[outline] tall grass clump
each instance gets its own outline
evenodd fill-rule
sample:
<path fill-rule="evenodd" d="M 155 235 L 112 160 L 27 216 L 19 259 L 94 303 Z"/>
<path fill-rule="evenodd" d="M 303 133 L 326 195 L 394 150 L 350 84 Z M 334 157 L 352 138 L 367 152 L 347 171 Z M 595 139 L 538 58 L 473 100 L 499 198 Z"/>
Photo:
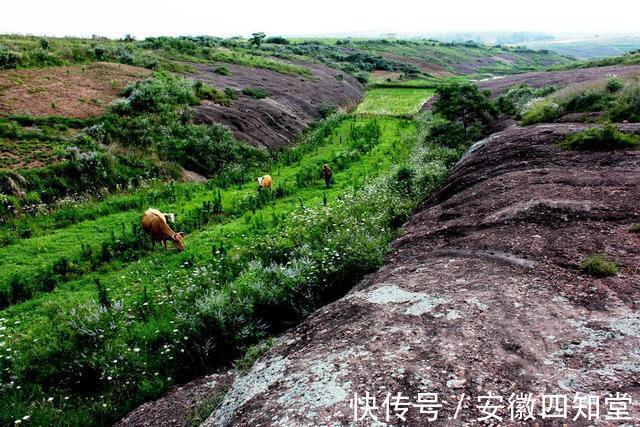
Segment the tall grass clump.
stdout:
<path fill-rule="evenodd" d="M 596 254 L 592 254 L 586 257 L 581 261 L 580 266 L 581 270 L 590 275 L 601 278 L 617 275 L 618 269 L 617 265 L 614 261 L 610 261 L 605 258 L 603 254 L 597 253 Z"/>

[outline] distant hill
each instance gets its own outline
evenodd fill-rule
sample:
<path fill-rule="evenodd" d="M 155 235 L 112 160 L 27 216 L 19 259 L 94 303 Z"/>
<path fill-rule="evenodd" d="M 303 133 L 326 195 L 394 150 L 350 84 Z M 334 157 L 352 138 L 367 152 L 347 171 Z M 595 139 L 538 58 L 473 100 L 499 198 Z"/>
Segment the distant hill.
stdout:
<path fill-rule="evenodd" d="M 529 47 L 535 49 L 545 49 L 550 50 L 562 55 L 566 55 L 581 59 L 587 59 L 600 58 L 620 55 L 640 49 L 640 36 L 586 36 L 557 38 L 550 40 L 536 40 L 524 43 Z"/>

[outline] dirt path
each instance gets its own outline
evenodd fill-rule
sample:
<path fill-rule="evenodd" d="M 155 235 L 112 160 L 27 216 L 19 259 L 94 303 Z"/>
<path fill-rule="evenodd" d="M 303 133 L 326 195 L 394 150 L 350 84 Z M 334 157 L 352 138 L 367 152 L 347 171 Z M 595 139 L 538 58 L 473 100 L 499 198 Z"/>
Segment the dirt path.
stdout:
<path fill-rule="evenodd" d="M 479 408 L 478 398 L 491 392 L 505 399 L 497 413 L 510 424 L 506 399 L 513 393 L 567 395 L 571 406 L 575 393 L 590 393 L 599 396 L 602 418 L 608 411 L 604 398 L 610 393 L 628 393 L 632 398 L 630 425 L 640 422 L 640 235 L 629 231 L 630 224 L 640 221 L 640 151 L 609 153 L 579 153 L 560 150 L 554 143 L 586 125 L 560 124 L 508 129 L 477 144 L 440 189 L 417 212 L 405 227 L 406 233 L 396 241 L 384 267 L 364 281 L 342 299 L 318 311 L 284 337 L 245 376 L 237 379 L 219 409 L 215 411 L 204 425 L 346 425 L 354 421 L 350 399 L 368 392 L 377 397 L 380 410 L 374 414 L 384 421 L 383 400 L 387 392 L 401 393 L 415 403 L 417 392 L 438 392 L 442 423 L 457 413 L 456 423 L 471 422 L 484 415 Z M 580 271 L 579 262 L 586 256 L 599 251 L 617 262 L 620 272 L 614 277 L 597 279 Z M 413 406 L 404 414 L 409 425 L 426 425 L 426 416 Z M 536 401 L 533 415 L 540 421 L 540 400 Z M 640 133 L 640 125 L 624 125 L 626 130 Z M 392 408 L 391 421 L 399 424 Z M 577 413 L 569 405 L 571 418 Z"/>

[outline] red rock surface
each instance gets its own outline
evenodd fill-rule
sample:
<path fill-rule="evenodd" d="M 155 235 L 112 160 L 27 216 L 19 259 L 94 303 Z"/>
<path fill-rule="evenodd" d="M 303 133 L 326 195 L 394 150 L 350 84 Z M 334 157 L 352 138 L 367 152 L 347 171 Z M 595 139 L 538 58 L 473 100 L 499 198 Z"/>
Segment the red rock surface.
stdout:
<path fill-rule="evenodd" d="M 298 64 L 312 71 L 313 76 L 288 75 L 265 69 L 255 68 L 232 64 L 189 64 L 197 71 L 189 76 L 221 89 L 232 88 L 238 93 L 238 98 L 228 107 L 209 102 L 195 108 L 194 118 L 197 122 L 208 123 L 218 123 L 228 126 L 237 138 L 259 147 L 280 148 L 288 144 L 308 126 L 321 118 L 320 109 L 325 106 L 334 106 L 342 110 L 349 110 L 355 107 L 363 96 L 363 86 L 351 75 L 322 65 L 307 63 Z M 255 99 L 241 93 L 246 87 L 258 87 L 266 90 L 271 95 L 262 99 Z M 219 65 L 224 65 L 230 72 L 229 76 L 219 74 L 214 71 Z"/>
<path fill-rule="evenodd" d="M 569 396 L 569 417 L 576 414 L 570 407 L 576 392 L 599 395 L 602 417 L 609 411 L 604 400 L 608 393 L 627 393 L 633 398 L 628 425 L 640 425 L 640 235 L 629 231 L 630 224 L 640 222 L 640 151 L 586 153 L 561 150 L 555 143 L 567 134 L 583 129 L 588 125 L 556 124 L 525 128 L 513 127 L 476 144 L 441 188 L 428 199 L 405 226 L 405 234 L 395 242 L 384 267 L 367 278 L 343 298 L 319 310 L 298 327 L 283 336 L 247 375 L 237 379 L 219 408 L 210 417 L 204 425 L 346 425 L 354 422 L 350 399 L 368 392 L 377 396 L 378 420 L 384 421 L 383 400 L 387 392 L 404 394 L 414 403 L 418 392 L 437 392 L 442 406 L 438 421 L 454 425 L 470 423 L 482 416 L 477 398 L 492 393 L 507 398 L 513 393 L 558 394 Z M 585 256 L 599 251 L 619 265 L 616 277 L 596 278 L 583 273 L 578 266 Z M 426 425 L 428 416 L 411 407 L 405 415 L 407 425 Z M 545 425 L 559 420 L 540 420 L 540 404 L 537 400 L 534 415 Z M 640 132 L 640 125 L 623 125 L 625 131 Z M 506 407 L 497 412 L 511 425 Z M 451 421 L 463 393 L 462 405 L 455 421 Z M 391 411 L 391 424 L 403 424 Z M 605 419 L 605 426 L 620 423 Z M 580 419 L 571 425 L 588 425 Z"/>

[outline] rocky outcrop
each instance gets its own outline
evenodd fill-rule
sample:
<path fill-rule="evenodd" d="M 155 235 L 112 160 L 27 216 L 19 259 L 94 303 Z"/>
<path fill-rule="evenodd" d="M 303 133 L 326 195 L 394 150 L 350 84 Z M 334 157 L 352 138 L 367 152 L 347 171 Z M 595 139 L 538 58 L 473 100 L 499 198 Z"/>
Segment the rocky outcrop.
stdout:
<path fill-rule="evenodd" d="M 508 398 L 512 393 L 555 394 L 568 396 L 569 416 L 573 417 L 572 401 L 577 392 L 600 396 L 601 420 L 607 414 L 604 398 L 610 393 L 626 393 L 631 397 L 629 426 L 640 420 L 640 235 L 629 231 L 630 224 L 640 221 L 640 151 L 601 152 L 593 153 L 563 151 L 554 142 L 588 125 L 560 124 L 510 128 L 476 144 L 454 170 L 447 182 L 424 203 L 406 225 L 404 235 L 395 241 L 384 267 L 368 277 L 343 298 L 317 311 L 299 326 L 283 336 L 246 376 L 239 377 L 204 425 L 341 425 L 354 423 L 353 393 L 362 399 L 366 393 L 376 397 L 378 409 L 371 412 L 384 423 L 386 393 L 400 393 L 415 404 L 418 393 L 438 393 L 439 422 L 452 424 L 471 423 L 484 415 L 479 399 L 491 393 L 503 397 L 497 412 L 509 425 Z M 599 279 L 586 274 L 578 267 L 585 256 L 598 252 L 617 263 L 618 275 Z M 390 424 L 426 425 L 429 414 L 421 414 L 418 407 L 411 405 L 400 420 L 391 406 Z M 534 400 L 535 417 L 540 420 L 540 400 Z M 640 132 L 640 125 L 624 125 L 625 131 Z M 363 416 L 361 399 L 358 416 Z"/>
<path fill-rule="evenodd" d="M 197 123 L 219 123 L 229 127 L 236 137 L 253 145 L 272 149 L 286 146 L 309 125 L 321 118 L 321 109 L 329 107 L 335 107 L 342 110 L 349 110 L 355 107 L 363 97 L 363 86 L 351 75 L 325 66 L 309 63 L 298 63 L 312 72 L 312 76 L 291 75 L 263 69 L 231 64 L 198 64 L 190 64 L 196 71 L 189 76 L 222 90 L 229 87 L 238 93 L 238 98 L 229 107 L 209 102 L 205 102 L 195 108 L 194 118 Z M 270 94 L 266 98 L 258 99 L 242 94 L 242 90 L 248 87 L 258 87 L 266 90 Z M 229 70 L 229 75 L 218 74 L 214 70 L 223 65 Z"/>

